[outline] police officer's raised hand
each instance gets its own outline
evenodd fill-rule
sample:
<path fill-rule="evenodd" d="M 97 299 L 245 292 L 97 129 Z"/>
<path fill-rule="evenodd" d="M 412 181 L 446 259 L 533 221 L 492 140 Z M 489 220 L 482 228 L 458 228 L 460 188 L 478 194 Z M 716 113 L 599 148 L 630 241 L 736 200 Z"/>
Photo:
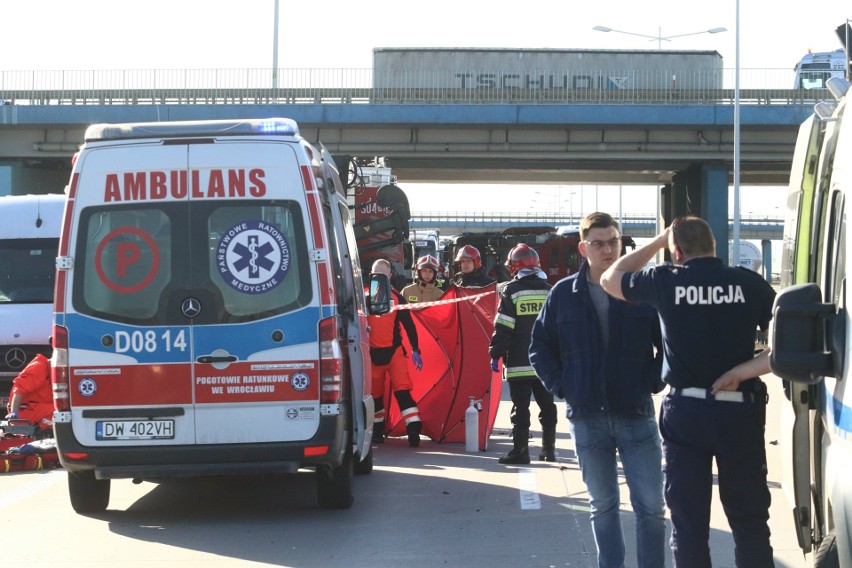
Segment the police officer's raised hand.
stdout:
<path fill-rule="evenodd" d="M 420 353 L 416 351 L 415 350 L 412 354 L 412 358 L 415 366 L 418 370 L 422 370 L 423 364 L 423 362 Z"/>
<path fill-rule="evenodd" d="M 497 359 L 492 359 L 491 362 L 491 370 L 494 372 L 499 372 L 499 360 Z"/>

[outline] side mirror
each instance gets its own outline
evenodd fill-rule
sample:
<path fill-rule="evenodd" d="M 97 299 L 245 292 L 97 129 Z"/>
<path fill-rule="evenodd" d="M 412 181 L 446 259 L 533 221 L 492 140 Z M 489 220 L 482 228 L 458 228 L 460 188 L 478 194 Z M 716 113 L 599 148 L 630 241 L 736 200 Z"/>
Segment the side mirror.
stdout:
<path fill-rule="evenodd" d="M 391 308 L 391 289 L 390 280 L 387 275 L 379 273 L 369 273 L 369 286 L 367 298 L 368 313 L 371 315 L 381 315 L 389 313 Z"/>
<path fill-rule="evenodd" d="M 824 376 L 840 377 L 842 371 L 842 359 L 845 348 L 845 330 L 835 328 L 845 325 L 845 317 L 837 317 L 835 305 L 822 302 L 820 288 L 814 283 L 790 286 L 777 295 L 773 309 L 773 320 L 770 339 L 770 367 L 777 376 L 790 381 L 811 384 L 819 383 Z"/>

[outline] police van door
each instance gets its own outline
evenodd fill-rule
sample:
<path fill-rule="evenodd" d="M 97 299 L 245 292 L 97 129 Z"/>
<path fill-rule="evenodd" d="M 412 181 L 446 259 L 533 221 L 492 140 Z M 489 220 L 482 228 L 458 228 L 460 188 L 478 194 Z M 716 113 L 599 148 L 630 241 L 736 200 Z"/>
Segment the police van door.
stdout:
<path fill-rule="evenodd" d="M 309 440 L 319 427 L 318 323 L 322 317 L 315 290 L 314 266 L 309 259 L 305 192 L 295 144 L 268 142 L 220 141 L 213 144 L 195 144 L 187 146 L 191 190 L 189 194 L 187 275 L 190 286 L 168 294 L 169 309 L 190 326 L 196 444 Z"/>

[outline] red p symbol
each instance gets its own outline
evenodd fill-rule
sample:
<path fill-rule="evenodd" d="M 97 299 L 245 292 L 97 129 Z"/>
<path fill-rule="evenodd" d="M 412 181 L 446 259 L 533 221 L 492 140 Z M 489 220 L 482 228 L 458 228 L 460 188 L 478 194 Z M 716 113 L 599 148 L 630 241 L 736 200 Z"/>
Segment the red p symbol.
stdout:
<path fill-rule="evenodd" d="M 135 243 L 122 242 L 117 244 L 117 251 L 116 255 L 117 273 L 120 278 L 125 278 L 127 275 L 127 266 L 138 262 L 141 256 L 140 247 Z"/>
<path fill-rule="evenodd" d="M 151 283 L 158 273 L 160 257 L 157 245 L 151 236 L 146 232 L 140 229 L 132 227 L 120 227 L 109 232 L 98 245 L 95 257 L 95 269 L 102 282 L 110 289 L 119 293 L 134 293 L 143 289 Z M 122 285 L 112 279 L 105 269 L 104 262 L 107 256 L 112 254 L 113 249 L 106 246 L 114 243 L 115 254 L 115 272 L 113 276 L 123 279 L 128 277 L 128 268 L 142 260 L 142 253 L 143 249 L 150 254 L 150 268 L 146 262 L 142 262 L 142 266 L 132 278 L 139 281 Z M 127 242 L 127 235 L 134 235 L 131 242 Z M 112 272 L 112 263 L 108 263 L 109 271 Z"/>

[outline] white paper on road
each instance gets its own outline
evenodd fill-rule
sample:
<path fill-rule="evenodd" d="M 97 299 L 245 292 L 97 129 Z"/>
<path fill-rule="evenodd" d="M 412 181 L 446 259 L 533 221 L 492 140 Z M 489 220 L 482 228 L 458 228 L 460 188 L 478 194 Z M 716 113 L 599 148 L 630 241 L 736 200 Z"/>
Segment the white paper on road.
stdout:
<path fill-rule="evenodd" d="M 536 510 L 541 509 L 541 503 L 537 488 L 537 484 L 535 470 L 529 469 L 519 469 L 519 476 L 520 504 L 522 510 Z"/>
<path fill-rule="evenodd" d="M 66 470 L 62 469 L 57 469 L 52 471 L 36 474 L 33 480 L 11 490 L 4 490 L 0 496 L 0 510 L 8 507 L 22 500 L 37 494 L 51 486 L 56 484 L 65 479 Z"/>

